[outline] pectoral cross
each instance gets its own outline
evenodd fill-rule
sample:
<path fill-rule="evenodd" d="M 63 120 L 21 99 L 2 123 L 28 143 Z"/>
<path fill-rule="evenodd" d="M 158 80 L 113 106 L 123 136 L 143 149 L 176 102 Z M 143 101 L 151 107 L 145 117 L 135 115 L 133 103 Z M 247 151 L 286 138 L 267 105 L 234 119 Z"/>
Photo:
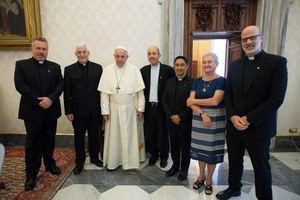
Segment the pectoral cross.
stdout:
<path fill-rule="evenodd" d="M 119 93 L 120 87 L 118 86 L 116 87 L 117 93 Z"/>

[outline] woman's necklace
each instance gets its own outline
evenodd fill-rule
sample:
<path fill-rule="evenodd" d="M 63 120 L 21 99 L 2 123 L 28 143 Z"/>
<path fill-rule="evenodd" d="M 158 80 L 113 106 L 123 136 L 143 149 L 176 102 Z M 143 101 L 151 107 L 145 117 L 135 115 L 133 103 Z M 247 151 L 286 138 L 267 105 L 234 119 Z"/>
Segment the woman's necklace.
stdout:
<path fill-rule="evenodd" d="M 122 79 L 125 72 L 125 69 L 119 70 L 123 72 L 122 73 L 120 72 L 121 73 L 119 79 L 118 77 L 117 68 L 115 68 L 115 74 L 117 83 L 116 90 L 118 94 L 120 89 L 121 89 L 120 86 L 120 82 Z"/>
<path fill-rule="evenodd" d="M 204 92 L 205 93 L 210 86 L 211 82 L 217 77 L 216 73 L 215 75 L 208 79 L 208 81 L 205 81 L 203 77 L 202 79 L 203 81 L 203 85 L 202 92 Z"/>
<path fill-rule="evenodd" d="M 202 92 L 206 92 L 208 90 L 206 89 L 210 87 L 211 80 L 207 82 L 209 83 L 206 84 L 206 81 L 203 80 L 203 87 Z"/>

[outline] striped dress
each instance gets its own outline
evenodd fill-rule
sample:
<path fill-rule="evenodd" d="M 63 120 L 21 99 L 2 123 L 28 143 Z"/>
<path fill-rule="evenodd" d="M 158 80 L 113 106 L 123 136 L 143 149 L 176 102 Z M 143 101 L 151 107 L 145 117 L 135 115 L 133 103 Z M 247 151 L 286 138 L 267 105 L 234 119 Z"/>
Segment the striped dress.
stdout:
<path fill-rule="evenodd" d="M 200 106 L 203 111 L 207 113 L 210 117 L 212 121 L 212 126 L 209 128 L 204 127 L 202 119 L 197 113 L 193 113 L 192 127 L 191 152 L 191 158 L 200 161 L 210 164 L 215 164 L 223 162 L 224 155 L 225 133 L 226 118 L 225 114 L 225 110 L 223 101 L 217 106 Z M 210 81 L 205 81 L 200 77 L 194 81 L 192 91 L 195 91 L 197 99 L 202 99 L 209 98 L 213 96 L 216 90 L 220 90 L 224 91 L 225 85 L 225 77 L 219 77 Z"/>

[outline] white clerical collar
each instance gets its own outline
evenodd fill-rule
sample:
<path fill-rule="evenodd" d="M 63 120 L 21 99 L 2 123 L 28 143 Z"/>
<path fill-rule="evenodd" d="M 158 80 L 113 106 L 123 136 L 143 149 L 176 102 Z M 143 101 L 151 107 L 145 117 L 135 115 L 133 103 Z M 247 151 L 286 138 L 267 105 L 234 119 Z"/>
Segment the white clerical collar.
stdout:
<path fill-rule="evenodd" d="M 255 60 L 255 57 L 254 56 L 250 56 L 249 55 L 248 60 Z"/>
<path fill-rule="evenodd" d="M 181 78 L 180 78 L 176 75 L 178 81 L 181 81 L 185 78 L 186 74 Z"/>
<path fill-rule="evenodd" d="M 156 64 L 158 65 L 151 65 L 152 68 L 158 68 L 160 65 L 160 63 Z"/>

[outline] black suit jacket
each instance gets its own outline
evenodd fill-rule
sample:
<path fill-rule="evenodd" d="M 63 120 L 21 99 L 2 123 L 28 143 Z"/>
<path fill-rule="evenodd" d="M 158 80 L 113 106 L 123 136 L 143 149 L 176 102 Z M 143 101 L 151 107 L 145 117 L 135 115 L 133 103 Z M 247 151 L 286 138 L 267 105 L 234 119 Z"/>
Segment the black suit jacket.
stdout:
<path fill-rule="evenodd" d="M 94 117 L 101 117 L 100 102 L 100 93 L 97 89 L 102 73 L 102 66 L 98 64 L 88 61 L 88 77 L 86 82 L 84 78 L 78 62 L 75 63 L 69 66 L 65 67 L 64 76 L 64 95 L 65 115 L 73 114 L 75 118 L 88 118 L 90 115 Z"/>
<path fill-rule="evenodd" d="M 161 105 L 163 93 L 165 88 L 166 80 L 167 80 L 175 76 L 175 73 L 172 67 L 160 63 L 159 79 L 158 84 L 158 101 L 160 104 L 161 109 L 162 107 Z M 150 89 L 150 85 L 151 77 L 150 78 L 151 72 L 151 65 L 147 65 L 141 68 L 141 72 L 145 86 L 144 93 L 146 102 L 145 107 L 145 114 L 147 113 L 149 100 Z"/>
<path fill-rule="evenodd" d="M 225 94 L 225 103 L 227 118 L 229 121 L 227 128 L 228 134 L 232 134 L 237 131 L 229 119 L 234 115 L 242 116 L 246 115 L 249 122 L 251 123 L 249 128 L 243 131 L 251 137 L 255 137 L 268 138 L 273 137 L 276 133 L 277 126 L 277 121 L 276 117 L 278 109 L 283 102 L 287 86 L 287 60 L 283 57 L 266 53 L 262 51 L 255 66 L 255 71 L 248 80 L 248 82 L 244 85 L 243 74 L 247 57 L 245 57 L 230 64 L 227 78 Z"/>
<path fill-rule="evenodd" d="M 63 80 L 60 67 L 58 64 L 47 60 L 45 62 L 47 69 L 47 74 L 45 82 L 45 88 L 40 87 L 42 86 L 38 70 L 39 65 L 35 59 L 31 58 L 30 59 L 22 60 L 16 62 L 15 74 L 14 75 L 15 86 L 17 90 L 21 95 L 18 118 L 26 120 L 39 120 L 43 113 L 47 112 L 52 119 L 56 119 L 61 116 L 61 109 L 59 97 L 63 90 Z M 50 108 L 45 111 L 38 105 L 39 103 L 38 97 L 43 97 L 41 96 L 46 96 L 50 98 L 53 102 Z"/>
<path fill-rule="evenodd" d="M 182 81 L 184 85 L 183 91 L 182 89 L 179 93 L 180 94 L 176 94 L 176 87 L 177 77 L 174 77 L 168 80 L 167 80 L 163 96 L 162 104 L 168 121 L 169 122 L 171 121 L 170 117 L 176 114 L 180 116 L 181 122 L 189 122 L 191 123 L 192 114 L 192 110 L 188 107 L 186 106 L 186 102 L 190 94 L 191 88 L 194 80 L 189 77 L 187 75 Z"/>

